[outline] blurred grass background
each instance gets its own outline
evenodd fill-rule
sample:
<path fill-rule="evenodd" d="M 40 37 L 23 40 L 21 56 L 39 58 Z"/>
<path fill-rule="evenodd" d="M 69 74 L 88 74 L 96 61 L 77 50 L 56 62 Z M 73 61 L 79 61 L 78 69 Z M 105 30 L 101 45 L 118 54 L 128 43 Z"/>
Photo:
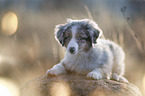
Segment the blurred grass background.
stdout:
<path fill-rule="evenodd" d="M 145 96 L 145 44 L 145 10 L 145 0 L 84 0 L 0 0 L 0 94 L 6 94 L 0 96 L 19 96 L 19 88 L 27 81 L 33 78 L 41 76 L 45 74 L 47 70 L 57 63 L 62 59 L 64 54 L 64 50 L 57 42 L 54 37 L 54 31 L 55 25 L 60 24 L 65 22 L 67 18 L 76 19 L 83 19 L 85 18 L 92 19 L 97 22 L 100 27 L 103 31 L 106 38 L 112 40 L 122 46 L 125 51 L 126 55 L 126 71 L 125 76 L 129 81 L 137 86 L 141 91 L 144 96 Z"/>

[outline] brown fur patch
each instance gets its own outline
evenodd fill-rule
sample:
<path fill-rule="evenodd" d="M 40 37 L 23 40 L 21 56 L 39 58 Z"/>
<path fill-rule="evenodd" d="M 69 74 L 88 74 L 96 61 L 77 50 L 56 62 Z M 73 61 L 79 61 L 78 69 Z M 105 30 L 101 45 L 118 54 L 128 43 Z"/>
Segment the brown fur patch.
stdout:
<path fill-rule="evenodd" d="M 70 29 L 67 29 L 64 33 L 64 38 L 63 36 L 64 40 L 64 46 L 67 47 L 67 46 L 70 41 L 72 37 L 72 33 Z"/>
<path fill-rule="evenodd" d="M 92 43 L 91 38 L 89 35 L 89 34 L 84 26 L 80 26 L 77 28 L 77 32 L 75 37 L 77 41 L 77 42 L 79 45 L 79 49 L 82 49 L 86 52 L 88 52 L 91 47 L 92 47 Z"/>

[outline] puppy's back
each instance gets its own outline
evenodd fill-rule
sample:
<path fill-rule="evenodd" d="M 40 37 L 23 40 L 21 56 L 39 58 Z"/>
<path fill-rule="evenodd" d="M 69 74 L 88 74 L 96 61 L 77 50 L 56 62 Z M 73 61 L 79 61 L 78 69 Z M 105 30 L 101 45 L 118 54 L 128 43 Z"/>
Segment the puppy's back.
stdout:
<path fill-rule="evenodd" d="M 99 39 L 98 40 L 98 44 L 99 42 L 100 46 L 104 46 L 105 48 L 105 46 L 109 48 L 112 54 L 113 58 L 113 68 L 112 66 L 113 70 L 112 68 L 112 73 L 116 73 L 121 76 L 124 75 L 124 69 L 125 65 L 124 62 L 125 58 L 125 54 L 122 48 L 117 44 L 109 40 Z"/>

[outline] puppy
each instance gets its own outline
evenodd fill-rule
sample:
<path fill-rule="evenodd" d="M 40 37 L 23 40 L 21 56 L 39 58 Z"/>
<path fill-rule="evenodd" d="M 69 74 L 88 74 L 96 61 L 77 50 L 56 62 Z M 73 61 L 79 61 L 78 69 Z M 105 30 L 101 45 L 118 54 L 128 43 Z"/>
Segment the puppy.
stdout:
<path fill-rule="evenodd" d="M 110 78 L 115 80 L 124 82 L 128 82 L 126 78 L 123 77 L 125 68 L 125 66 L 124 62 L 125 56 L 124 52 L 120 46 L 108 40 L 100 39 L 100 37 L 102 33 L 102 31 L 95 22 L 87 19 L 79 20 L 74 20 L 68 19 L 67 22 L 68 23 L 57 25 L 55 29 L 55 37 L 58 42 L 63 46 L 66 48 L 66 53 L 64 58 L 60 63 L 56 65 L 52 68 L 48 70 L 46 74 L 49 75 L 56 75 L 65 74 L 68 72 L 73 72 L 82 75 L 86 75 L 87 78 L 97 79 L 110 79 Z"/>

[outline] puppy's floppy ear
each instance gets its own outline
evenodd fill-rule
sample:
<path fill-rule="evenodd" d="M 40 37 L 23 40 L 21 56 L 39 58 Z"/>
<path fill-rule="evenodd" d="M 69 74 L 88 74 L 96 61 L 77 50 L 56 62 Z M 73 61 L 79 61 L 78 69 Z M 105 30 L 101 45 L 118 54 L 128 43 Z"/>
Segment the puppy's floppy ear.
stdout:
<path fill-rule="evenodd" d="M 102 31 L 97 24 L 93 21 L 89 21 L 87 25 L 87 29 L 92 40 L 92 43 L 96 44 L 97 42 L 96 41 L 98 37 L 99 39 L 102 34 Z"/>
<path fill-rule="evenodd" d="M 67 19 L 67 22 L 64 24 L 62 24 L 56 25 L 55 30 L 55 38 L 63 47 L 64 45 L 64 41 L 65 37 L 64 34 L 66 30 L 70 25 L 73 20 L 71 19 Z"/>
<path fill-rule="evenodd" d="M 56 25 L 55 30 L 55 38 L 63 47 L 64 45 L 64 38 L 65 26 L 66 28 L 65 24 L 59 24 L 61 25 Z"/>
<path fill-rule="evenodd" d="M 102 31 L 97 29 L 94 29 L 93 32 L 92 37 L 93 35 L 92 42 L 92 43 L 96 44 L 97 42 L 96 41 L 98 37 L 99 39 L 102 34 Z"/>

